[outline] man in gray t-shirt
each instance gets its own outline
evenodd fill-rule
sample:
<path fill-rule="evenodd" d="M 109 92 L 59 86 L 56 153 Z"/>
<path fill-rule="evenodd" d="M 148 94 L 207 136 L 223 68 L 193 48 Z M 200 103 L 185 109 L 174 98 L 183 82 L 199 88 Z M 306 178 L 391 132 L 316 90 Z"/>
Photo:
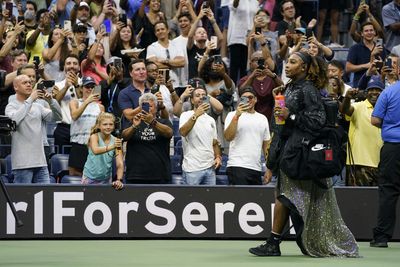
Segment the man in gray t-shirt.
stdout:
<path fill-rule="evenodd" d="M 48 121 L 52 120 L 53 112 L 60 112 L 60 107 L 56 100 L 53 100 L 49 94 L 41 90 L 33 90 L 30 78 L 26 75 L 20 75 L 15 78 L 13 83 L 16 94 L 15 99 L 8 104 L 5 111 L 6 116 L 10 117 L 17 125 L 17 130 L 12 133 L 11 157 L 12 163 L 12 167 L 14 178 L 14 183 L 49 183 L 50 181 L 42 140 L 42 125 L 43 121 Z M 50 106 L 50 110 L 37 103 L 38 98 L 46 99 Z"/>

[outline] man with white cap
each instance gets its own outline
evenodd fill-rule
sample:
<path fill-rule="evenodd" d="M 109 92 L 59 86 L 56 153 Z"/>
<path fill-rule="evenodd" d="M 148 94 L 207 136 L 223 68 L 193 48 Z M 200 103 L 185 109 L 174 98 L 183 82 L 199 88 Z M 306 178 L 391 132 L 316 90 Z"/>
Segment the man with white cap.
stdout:
<path fill-rule="evenodd" d="M 380 77 L 376 75 L 370 77 L 366 89 L 366 100 L 352 104 L 351 101 L 357 94 L 359 90 L 352 88 L 347 91 L 343 100 L 342 113 L 346 115 L 346 120 L 350 121 L 350 126 L 348 135 L 349 139 L 349 148 L 347 154 L 347 180 L 345 184 L 355 186 L 376 186 L 378 177 L 378 165 L 380 161 L 379 153 L 383 144 L 380 129 L 371 125 L 370 120 L 375 105 L 379 96 L 384 89 L 384 85 Z"/>
<path fill-rule="evenodd" d="M 90 9 L 89 5 L 85 1 L 81 1 L 78 6 L 76 4 L 72 12 L 71 17 L 72 23 L 75 24 L 81 23 L 87 27 L 87 38 L 89 38 L 89 45 L 90 45 L 94 43 L 96 39 L 96 35 L 94 27 L 89 23 L 90 19 Z M 75 21 L 73 18 L 75 18 L 76 17 Z"/>

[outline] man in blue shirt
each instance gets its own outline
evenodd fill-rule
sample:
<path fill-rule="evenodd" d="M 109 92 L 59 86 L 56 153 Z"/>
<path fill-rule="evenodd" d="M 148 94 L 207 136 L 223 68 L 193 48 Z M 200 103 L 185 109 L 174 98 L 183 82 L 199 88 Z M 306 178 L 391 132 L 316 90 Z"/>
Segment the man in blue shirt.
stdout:
<path fill-rule="evenodd" d="M 376 36 L 376 30 L 371 22 L 365 22 L 361 27 L 361 31 L 362 41 L 352 46 L 349 50 L 346 65 L 346 72 L 350 73 L 353 72 L 354 74 L 353 86 L 356 87 L 361 77 L 369 68 L 373 60 L 376 59 L 385 60 L 385 52 L 382 45 L 375 42 L 374 39 Z"/>
<path fill-rule="evenodd" d="M 398 82 L 383 91 L 378 99 L 371 117 L 371 123 L 375 126 L 381 128 L 382 137 L 384 144 L 381 150 L 380 157 L 378 185 L 379 187 L 379 206 L 377 226 L 373 230 L 373 239 L 370 243 L 370 247 L 388 247 L 387 243 L 391 238 L 394 232 L 396 215 L 395 214 L 397 201 L 400 193 L 400 115 L 398 109 L 400 106 L 400 82 Z"/>
<path fill-rule="evenodd" d="M 139 59 L 132 61 L 129 65 L 129 72 L 132 79 L 132 84 L 126 88 L 121 91 L 118 97 L 118 102 L 119 106 L 122 111 L 123 115 L 123 128 L 130 126 L 135 115 L 141 112 L 141 108 L 139 105 L 139 99 L 142 94 L 150 92 L 150 89 L 146 88 L 145 84 L 147 77 L 147 72 L 145 64 L 143 60 Z"/>

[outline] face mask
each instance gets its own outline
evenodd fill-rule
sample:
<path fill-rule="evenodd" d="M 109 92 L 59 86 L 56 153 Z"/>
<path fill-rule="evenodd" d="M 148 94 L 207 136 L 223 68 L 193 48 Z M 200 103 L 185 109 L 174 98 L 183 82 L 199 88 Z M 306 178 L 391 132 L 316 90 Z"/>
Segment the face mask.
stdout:
<path fill-rule="evenodd" d="M 33 21 L 35 19 L 35 15 L 34 11 L 28 10 L 26 10 L 24 14 L 24 19 L 28 21 Z"/>

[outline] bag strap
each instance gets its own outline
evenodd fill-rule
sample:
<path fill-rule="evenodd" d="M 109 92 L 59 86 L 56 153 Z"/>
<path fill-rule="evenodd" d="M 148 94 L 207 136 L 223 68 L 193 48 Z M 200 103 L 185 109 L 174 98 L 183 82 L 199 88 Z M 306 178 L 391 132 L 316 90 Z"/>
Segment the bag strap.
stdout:
<path fill-rule="evenodd" d="M 351 146 L 350 140 L 348 140 L 347 144 L 349 159 L 349 166 L 350 176 L 355 178 L 355 171 L 356 173 L 354 159 Z"/>

